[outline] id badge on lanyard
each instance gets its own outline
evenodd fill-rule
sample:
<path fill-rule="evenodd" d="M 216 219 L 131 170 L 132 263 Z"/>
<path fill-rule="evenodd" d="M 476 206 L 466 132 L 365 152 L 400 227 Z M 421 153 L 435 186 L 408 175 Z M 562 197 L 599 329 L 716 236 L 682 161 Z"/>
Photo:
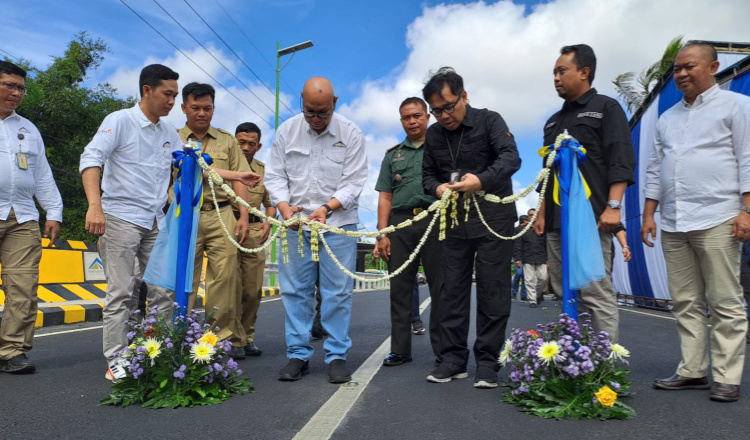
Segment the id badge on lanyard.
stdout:
<path fill-rule="evenodd" d="M 27 158 L 26 153 L 22 152 L 22 145 L 21 141 L 23 141 L 24 137 L 23 133 L 18 133 L 19 145 L 19 152 L 16 153 L 16 162 L 19 169 L 24 170 L 28 170 L 28 162 Z"/>

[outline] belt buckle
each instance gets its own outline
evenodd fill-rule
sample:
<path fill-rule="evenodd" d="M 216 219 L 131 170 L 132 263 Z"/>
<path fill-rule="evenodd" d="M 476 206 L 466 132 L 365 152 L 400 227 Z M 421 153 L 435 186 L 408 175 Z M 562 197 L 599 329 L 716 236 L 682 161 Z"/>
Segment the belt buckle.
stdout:
<path fill-rule="evenodd" d="M 413 210 L 413 214 L 416 215 L 420 214 L 423 210 L 424 212 L 424 208 L 414 208 Z"/>
<path fill-rule="evenodd" d="M 211 211 L 213 208 L 213 206 L 209 203 L 204 205 L 201 208 L 201 210 L 206 211 Z"/>

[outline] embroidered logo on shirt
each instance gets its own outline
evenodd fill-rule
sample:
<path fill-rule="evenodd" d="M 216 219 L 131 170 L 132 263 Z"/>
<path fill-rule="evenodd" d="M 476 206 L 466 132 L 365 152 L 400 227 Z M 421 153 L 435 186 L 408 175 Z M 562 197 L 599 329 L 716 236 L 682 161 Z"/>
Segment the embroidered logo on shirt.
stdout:
<path fill-rule="evenodd" d="M 557 123 L 555 121 L 548 123 L 544 128 L 546 129 L 551 127 L 555 125 Z"/>
<path fill-rule="evenodd" d="M 30 133 L 30 131 L 24 127 L 22 127 L 18 129 L 19 133 Z"/>
<path fill-rule="evenodd" d="M 163 148 L 167 149 L 170 148 L 171 145 L 170 142 L 166 142 L 163 144 Z"/>
<path fill-rule="evenodd" d="M 346 146 L 343 142 L 339 141 L 331 145 L 334 147 L 346 148 Z"/>
<path fill-rule="evenodd" d="M 603 113 L 599 112 L 582 112 L 577 115 L 578 118 L 588 117 L 592 118 L 601 119 L 603 118 Z"/>
<path fill-rule="evenodd" d="M 112 134 L 113 132 L 114 131 L 110 128 L 108 129 L 102 129 L 97 131 L 97 134 L 101 133 L 102 134 Z"/>

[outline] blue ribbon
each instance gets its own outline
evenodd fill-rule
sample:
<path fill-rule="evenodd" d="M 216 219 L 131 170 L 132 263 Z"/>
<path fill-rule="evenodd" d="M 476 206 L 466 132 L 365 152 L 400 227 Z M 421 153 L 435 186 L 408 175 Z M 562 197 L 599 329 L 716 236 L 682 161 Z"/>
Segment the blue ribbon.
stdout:
<path fill-rule="evenodd" d="M 191 150 L 181 150 L 173 151 L 172 155 L 174 159 L 174 165 L 178 172 L 174 182 L 179 181 L 183 171 L 182 162 L 187 157 L 194 159 L 196 163 L 198 158 L 196 152 L 201 150 L 199 149 L 193 149 Z M 202 195 L 202 179 L 201 182 L 193 200 L 192 205 L 194 208 L 198 204 Z M 180 184 L 175 183 L 174 188 L 174 200 L 180 201 Z M 201 153 L 201 156 L 208 165 L 212 165 L 213 161 L 212 157 L 206 153 Z M 200 142 L 196 144 L 200 146 Z"/>

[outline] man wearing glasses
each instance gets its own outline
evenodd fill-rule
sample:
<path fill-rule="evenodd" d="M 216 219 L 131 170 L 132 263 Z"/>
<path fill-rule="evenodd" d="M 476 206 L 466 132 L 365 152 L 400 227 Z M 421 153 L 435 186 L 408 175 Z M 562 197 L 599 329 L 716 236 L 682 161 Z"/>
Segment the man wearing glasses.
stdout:
<path fill-rule="evenodd" d="M 35 372 L 35 366 L 27 357 L 26 352 L 32 349 L 37 311 L 37 293 L 39 274 L 39 265 L 42 254 L 40 231 L 38 223 L 39 214 L 34 201 L 34 196 L 46 211 L 44 234 L 53 244 L 59 232 L 62 219 L 63 203 L 55 182 L 46 156 L 41 134 L 33 123 L 17 114 L 15 110 L 21 103 L 26 92 L 25 80 L 26 72 L 14 64 L 0 60 L 0 252 L 2 285 L 5 295 L 4 308 L 0 329 L 0 372 L 16 374 Z"/>
<path fill-rule="evenodd" d="M 438 198 L 448 189 L 459 193 L 457 225 L 446 229 L 441 270 L 443 281 L 439 295 L 441 350 L 442 362 L 426 379 L 431 382 L 440 383 L 467 377 L 468 347 L 467 341 L 470 317 L 472 270 L 476 271 L 476 338 L 473 349 L 477 365 L 474 387 L 479 388 L 497 388 L 498 355 L 503 342 L 511 305 L 510 280 L 507 268 L 512 256 L 512 241 L 499 239 L 483 224 L 473 203 L 465 222 L 464 198 L 479 190 L 502 197 L 513 194 L 511 177 L 521 165 L 514 139 L 502 117 L 497 112 L 470 107 L 462 78 L 451 67 L 444 67 L 431 77 L 423 89 L 423 95 L 438 123 L 427 129 L 423 170 L 423 185 L 426 192 Z M 497 234 L 511 237 L 516 219 L 515 204 L 495 204 L 478 197 L 478 205 L 488 226 Z"/>
<path fill-rule="evenodd" d="M 306 82 L 302 92 L 302 112 L 283 123 L 276 134 L 266 172 L 266 186 L 283 219 L 288 220 L 299 212 L 313 221 L 324 223 L 349 231 L 356 231 L 358 220 L 358 199 L 367 177 L 367 167 L 364 136 L 357 126 L 334 111 L 337 99 L 330 80 L 320 77 L 313 77 Z M 310 232 L 306 226 L 299 232 L 296 227 L 286 235 L 289 244 L 288 263 L 280 266 L 280 290 L 286 313 L 285 324 L 288 364 L 279 372 L 278 380 L 295 381 L 308 372 L 308 362 L 314 351 L 310 343 L 316 278 L 320 271 L 321 315 L 322 325 L 330 335 L 324 343 L 325 362 L 329 364 L 329 383 L 346 383 L 352 378 L 345 362 L 351 343 L 348 333 L 350 323 L 353 280 L 339 268 L 320 241 L 319 263 L 311 260 Z M 325 241 L 340 263 L 351 272 L 355 272 L 357 239 L 353 237 L 324 233 Z M 302 234 L 304 243 L 303 257 L 297 252 L 298 234 Z"/>

